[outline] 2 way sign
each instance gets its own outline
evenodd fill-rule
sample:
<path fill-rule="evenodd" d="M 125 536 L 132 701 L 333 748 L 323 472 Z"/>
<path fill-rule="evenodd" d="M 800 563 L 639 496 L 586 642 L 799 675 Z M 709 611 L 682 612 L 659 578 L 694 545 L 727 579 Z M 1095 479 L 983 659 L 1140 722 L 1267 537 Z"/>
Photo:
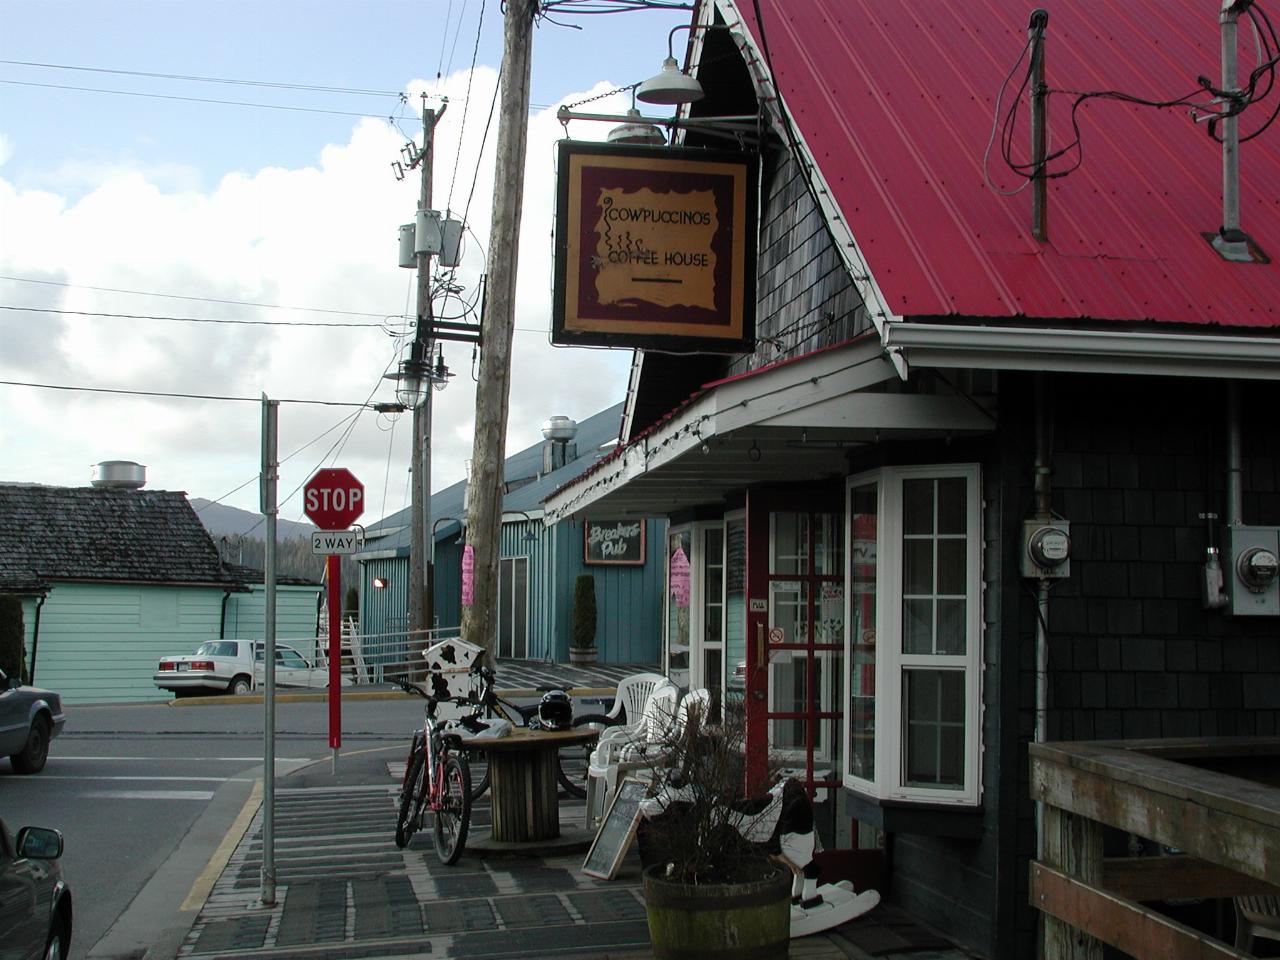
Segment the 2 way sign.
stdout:
<path fill-rule="evenodd" d="M 364 539 L 362 529 L 341 531 L 323 530 L 312 531 L 312 555 L 352 555 L 358 552 L 363 546 Z"/>
<path fill-rule="evenodd" d="M 364 507 L 364 485 L 345 468 L 324 468 L 317 471 L 304 485 L 304 513 L 319 528 L 326 531 L 345 530 L 362 515 Z"/>

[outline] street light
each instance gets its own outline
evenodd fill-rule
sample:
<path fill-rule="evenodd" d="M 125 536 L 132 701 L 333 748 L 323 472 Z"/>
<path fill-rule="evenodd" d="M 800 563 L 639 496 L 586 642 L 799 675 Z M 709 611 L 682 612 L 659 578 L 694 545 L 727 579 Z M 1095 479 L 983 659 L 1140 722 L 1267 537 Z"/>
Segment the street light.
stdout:
<path fill-rule="evenodd" d="M 439 526 L 443 522 L 455 522 L 459 523 L 459 536 L 457 541 L 455 541 L 455 545 L 465 545 L 465 537 L 466 523 L 465 519 L 448 516 L 444 516 L 436 519 L 432 527 L 432 551 L 434 554 L 434 545 Z"/>
<path fill-rule="evenodd" d="M 635 104 L 636 96 L 634 87 L 632 93 L 632 107 L 625 113 L 628 121 L 608 131 L 607 139 L 608 143 L 623 144 L 666 145 L 666 135 L 658 127 L 646 121 L 641 115 Z"/>
<path fill-rule="evenodd" d="M 532 524 L 533 520 L 524 510 L 503 510 L 503 517 L 504 521 L 507 514 L 518 514 L 525 520 L 527 524 Z M 536 542 L 539 538 L 526 526 L 524 535 L 521 538 L 523 542 Z"/>
<path fill-rule="evenodd" d="M 425 398 L 425 391 L 433 386 L 438 390 L 443 390 L 449 381 L 454 375 L 444 363 L 442 348 L 438 351 L 434 365 L 411 356 L 402 361 L 396 373 L 384 375 L 384 379 L 396 381 L 396 398 L 403 406 L 411 409 L 419 406 Z"/>

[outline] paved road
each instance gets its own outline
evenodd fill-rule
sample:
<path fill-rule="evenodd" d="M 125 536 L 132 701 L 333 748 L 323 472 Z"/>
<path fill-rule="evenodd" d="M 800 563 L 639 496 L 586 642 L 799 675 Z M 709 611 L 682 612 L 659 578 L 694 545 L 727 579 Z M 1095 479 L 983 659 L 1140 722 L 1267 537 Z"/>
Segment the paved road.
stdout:
<path fill-rule="evenodd" d="M 177 707 L 149 705 L 69 708 L 67 729 L 53 744 L 47 768 L 38 776 L 15 775 L 7 760 L 0 760 L 0 813 L 12 828 L 33 824 L 59 828 L 67 838 L 63 866 L 75 900 L 75 929 L 71 959 L 81 960 L 209 809 L 216 791 L 225 784 L 241 785 L 215 813 L 219 822 L 200 825 L 217 836 L 226 830 L 261 770 L 263 711 L 261 704 Z M 388 700 L 344 704 L 344 750 L 402 743 L 421 717 L 421 708 L 410 701 Z M 310 759 L 328 756 L 326 703 L 280 703 L 277 708 L 277 771 L 282 775 Z M 188 886 L 205 864 L 192 862 Z"/>
<path fill-rule="evenodd" d="M 47 768 L 38 776 L 15 775 L 7 760 L 0 759 L 0 814 L 13 829 L 30 824 L 59 828 L 67 838 L 63 866 L 75 900 L 75 930 L 70 960 L 83 960 L 163 863 L 169 863 L 184 891 L 189 889 L 244 802 L 261 771 L 263 706 L 255 703 L 216 702 L 212 705 L 69 706 L 67 729 L 53 744 Z M 358 755 L 385 749 L 388 757 L 403 749 L 411 731 L 421 724 L 422 704 L 408 698 L 343 702 L 343 751 Z M 330 757 L 326 702 L 282 702 L 277 705 L 277 775 L 282 776 L 309 761 Z M 170 862 L 180 843 L 195 831 L 209 841 L 189 843 L 186 858 Z M 307 779 L 324 781 L 331 766 L 325 763 L 311 769 Z"/>

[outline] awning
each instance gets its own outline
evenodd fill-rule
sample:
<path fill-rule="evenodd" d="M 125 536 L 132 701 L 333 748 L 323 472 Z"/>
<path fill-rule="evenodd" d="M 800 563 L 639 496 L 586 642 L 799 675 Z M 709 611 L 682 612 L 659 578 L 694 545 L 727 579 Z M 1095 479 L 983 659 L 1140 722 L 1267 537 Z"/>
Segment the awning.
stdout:
<path fill-rule="evenodd" d="M 546 499 L 544 522 L 551 524 L 567 518 L 607 518 L 629 516 L 665 516 L 682 509 L 723 503 L 728 496 L 760 483 L 803 481 L 846 474 L 850 450 L 891 436 L 941 436 L 990 432 L 996 423 L 990 401 L 949 391 L 928 392 L 902 382 L 875 334 L 709 385 L 686 403 Z"/>

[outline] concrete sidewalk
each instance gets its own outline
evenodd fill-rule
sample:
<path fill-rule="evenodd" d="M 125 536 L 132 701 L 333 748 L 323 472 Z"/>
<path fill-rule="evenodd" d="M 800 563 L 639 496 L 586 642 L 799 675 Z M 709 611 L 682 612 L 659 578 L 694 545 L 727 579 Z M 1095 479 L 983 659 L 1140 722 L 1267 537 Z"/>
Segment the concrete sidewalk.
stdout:
<path fill-rule="evenodd" d="M 370 957 L 512 958 L 561 957 L 629 958 L 650 956 L 638 856 L 633 848 L 616 881 L 599 881 L 581 874 L 582 855 L 482 860 L 468 853 L 453 867 L 442 866 L 436 858 L 429 829 L 416 835 L 409 848 L 398 851 L 393 842 L 402 748 L 377 748 L 341 758 L 336 776 L 325 760 L 278 781 L 275 816 L 277 904 L 270 909 L 259 905 L 262 809 L 242 818 L 239 836 L 230 836 L 223 849 L 233 850 L 200 906 L 175 956 L 193 960 L 291 958 L 317 960 Z M 961 960 L 967 956 L 924 932 L 885 906 L 845 927 L 791 942 L 791 957 L 827 960 L 903 957 L 912 960 Z M 563 798 L 561 823 L 581 826 L 584 811 L 582 802 Z M 473 809 L 472 833 L 487 834 L 489 811 L 487 795 Z M 148 952 L 148 960 L 175 957 L 172 949 Z"/>

